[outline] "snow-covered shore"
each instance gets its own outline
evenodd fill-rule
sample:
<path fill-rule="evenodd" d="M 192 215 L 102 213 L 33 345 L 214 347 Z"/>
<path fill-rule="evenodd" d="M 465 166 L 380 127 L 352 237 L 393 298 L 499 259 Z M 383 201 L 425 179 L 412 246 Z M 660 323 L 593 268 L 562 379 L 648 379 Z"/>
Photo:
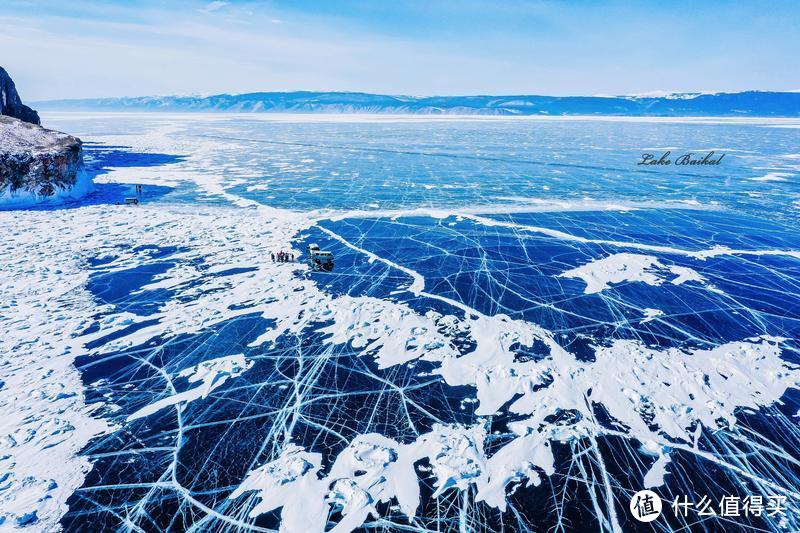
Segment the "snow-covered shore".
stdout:
<path fill-rule="evenodd" d="M 51 130 L 10 117 L 0 115 L 0 209 L 11 209 L 28 207 L 40 204 L 54 205 L 61 202 L 80 198 L 92 190 L 92 178 L 83 169 L 82 145 L 80 140 L 72 136 Z"/>

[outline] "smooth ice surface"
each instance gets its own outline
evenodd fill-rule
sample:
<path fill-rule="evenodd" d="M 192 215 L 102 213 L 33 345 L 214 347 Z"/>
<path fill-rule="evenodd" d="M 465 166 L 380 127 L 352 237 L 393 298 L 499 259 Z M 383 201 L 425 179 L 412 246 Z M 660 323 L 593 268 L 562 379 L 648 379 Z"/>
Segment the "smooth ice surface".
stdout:
<path fill-rule="evenodd" d="M 0 486 L 0 528 L 69 529 L 350 531 L 362 525 L 430 531 L 453 529 L 626 529 L 629 495 L 651 486 L 664 497 L 755 491 L 800 500 L 797 413 L 800 253 L 798 236 L 797 131 L 768 121 L 449 120 L 203 115 L 62 114 L 45 117 L 49 124 L 82 137 L 97 189 L 84 200 L 55 208 L 0 213 L 7 235 L 0 253 L 2 337 L 0 462 L 8 473 Z M 642 149 L 726 150 L 725 168 L 640 172 L 635 164 Z M 335 267 L 331 273 L 309 271 L 302 259 L 311 242 L 335 253 Z M 786 516 L 753 519 L 755 528 L 797 530 L 799 517 L 792 509 Z M 296 255 L 294 263 L 273 263 L 269 254 L 282 250 Z M 116 205 L 144 185 L 140 206 Z M 759 180 L 768 173 L 786 174 L 782 180 Z M 688 525 L 674 517 L 664 529 Z"/>

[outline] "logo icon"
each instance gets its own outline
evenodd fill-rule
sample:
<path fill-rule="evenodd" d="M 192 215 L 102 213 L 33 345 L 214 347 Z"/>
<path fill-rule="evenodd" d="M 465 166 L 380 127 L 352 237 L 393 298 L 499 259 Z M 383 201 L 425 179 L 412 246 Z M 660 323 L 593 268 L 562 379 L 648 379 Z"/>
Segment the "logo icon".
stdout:
<path fill-rule="evenodd" d="M 655 492 L 648 490 L 643 490 L 636 493 L 632 498 L 630 504 L 630 511 L 634 518 L 641 522 L 650 522 L 656 519 L 660 516 L 662 508 L 662 502 L 660 498 Z"/>

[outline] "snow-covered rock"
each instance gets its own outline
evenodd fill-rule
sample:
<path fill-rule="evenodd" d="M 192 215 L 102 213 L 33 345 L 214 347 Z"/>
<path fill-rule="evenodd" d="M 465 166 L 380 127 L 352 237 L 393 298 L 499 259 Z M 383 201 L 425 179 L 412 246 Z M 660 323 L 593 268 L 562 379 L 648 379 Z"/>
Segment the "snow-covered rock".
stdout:
<path fill-rule="evenodd" d="M 83 163 L 81 143 L 80 139 L 8 116 L 0 116 L 0 208 L 9 207 L 24 207 L 44 201 L 50 201 L 68 198 L 77 198 L 87 193 L 91 188 L 91 180 L 82 170 Z"/>

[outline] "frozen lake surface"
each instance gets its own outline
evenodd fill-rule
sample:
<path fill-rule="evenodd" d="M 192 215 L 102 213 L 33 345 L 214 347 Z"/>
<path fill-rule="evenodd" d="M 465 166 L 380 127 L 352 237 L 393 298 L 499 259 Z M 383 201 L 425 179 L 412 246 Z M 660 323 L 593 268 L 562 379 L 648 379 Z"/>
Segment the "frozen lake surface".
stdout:
<path fill-rule="evenodd" d="M 628 508 L 632 494 L 650 487 L 665 501 L 657 530 L 755 528 L 792 531 L 800 529 L 800 452 L 798 424 L 800 368 L 800 132 L 795 122 L 778 120 L 538 119 L 238 115 L 66 114 L 43 116 L 44 125 L 80 136 L 97 190 L 79 203 L 24 211 L 0 211 L 6 234 L 0 253 L 0 324 L 7 333 L 0 344 L 0 528 L 24 525 L 37 529 L 167 531 L 349 531 L 355 529 L 424 531 L 635 530 Z M 643 153 L 706 153 L 727 154 L 718 167 L 637 166 Z M 766 510 L 758 516 L 719 517 L 722 497 L 763 496 Z M 310 242 L 335 253 L 333 272 L 311 272 L 302 261 Z M 676 514 L 669 505 L 683 496 L 698 504 L 705 495 L 718 515 Z M 295 263 L 274 263 L 269 254 L 283 250 L 299 257 Z M 142 184 L 141 206 L 117 205 Z"/>

